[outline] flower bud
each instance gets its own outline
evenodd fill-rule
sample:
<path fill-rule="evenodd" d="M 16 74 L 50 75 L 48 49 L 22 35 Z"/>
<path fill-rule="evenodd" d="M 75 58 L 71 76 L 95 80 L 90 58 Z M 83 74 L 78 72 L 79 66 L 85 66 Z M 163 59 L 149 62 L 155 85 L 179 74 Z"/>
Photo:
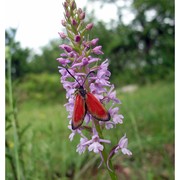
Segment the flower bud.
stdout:
<path fill-rule="evenodd" d="M 77 21 L 74 19 L 72 19 L 71 22 L 72 25 L 75 26 L 77 25 Z"/>
<path fill-rule="evenodd" d="M 70 6 L 73 11 L 76 7 L 76 4 L 74 0 L 72 1 Z"/>
<path fill-rule="evenodd" d="M 91 40 L 91 44 L 92 46 L 96 46 L 97 43 L 99 39 L 98 38 L 94 38 L 96 39 Z"/>
<path fill-rule="evenodd" d="M 83 66 L 86 66 L 88 63 L 88 58 L 84 57 L 82 60 Z"/>
<path fill-rule="evenodd" d="M 68 19 L 70 16 L 70 12 L 67 10 L 66 9 L 65 15 Z"/>
<path fill-rule="evenodd" d="M 65 27 L 66 27 L 66 21 L 65 20 L 61 20 L 61 24 Z"/>
<path fill-rule="evenodd" d="M 69 53 L 70 52 L 73 50 L 71 46 L 64 44 L 60 45 L 59 47 Z"/>
<path fill-rule="evenodd" d="M 59 63 L 63 65 L 64 66 L 65 66 L 72 61 L 68 60 L 70 59 L 59 58 L 55 59 L 60 62 Z"/>
<path fill-rule="evenodd" d="M 81 12 L 79 15 L 79 19 L 81 20 L 85 19 L 85 12 Z"/>
<path fill-rule="evenodd" d="M 68 7 L 67 1 L 66 3 L 65 1 L 63 5 L 66 10 Z"/>
<path fill-rule="evenodd" d="M 60 32 L 58 33 L 62 39 L 65 39 L 67 37 L 66 34 L 62 33 L 64 32 Z"/>
<path fill-rule="evenodd" d="M 87 24 L 86 28 L 87 30 L 91 30 L 93 27 L 93 23 L 88 23 L 90 24 Z"/>
<path fill-rule="evenodd" d="M 77 43 L 81 41 L 81 36 L 80 35 L 76 35 L 74 39 L 75 43 L 76 41 Z"/>
<path fill-rule="evenodd" d="M 78 8 L 78 13 L 81 14 L 83 12 L 81 8 Z"/>

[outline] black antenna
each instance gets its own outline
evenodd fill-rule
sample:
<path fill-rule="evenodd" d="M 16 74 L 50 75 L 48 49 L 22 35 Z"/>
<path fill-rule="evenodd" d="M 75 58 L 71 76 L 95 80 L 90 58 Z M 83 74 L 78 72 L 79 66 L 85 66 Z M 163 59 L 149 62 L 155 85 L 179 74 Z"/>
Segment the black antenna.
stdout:
<path fill-rule="evenodd" d="M 71 73 L 67 68 L 65 68 L 69 74 L 73 77 L 80 86 L 83 86 L 86 81 L 88 77 L 91 73 L 96 73 L 94 71 L 90 71 L 87 75 L 82 85 L 78 82 L 78 81 Z"/>
<path fill-rule="evenodd" d="M 86 77 L 82 85 L 83 86 L 86 81 L 86 80 L 91 73 L 96 73 L 94 71 L 90 71 L 86 76 Z"/>
<path fill-rule="evenodd" d="M 70 75 L 75 79 L 77 83 L 81 86 L 77 79 L 73 76 L 67 68 L 65 68 Z"/>

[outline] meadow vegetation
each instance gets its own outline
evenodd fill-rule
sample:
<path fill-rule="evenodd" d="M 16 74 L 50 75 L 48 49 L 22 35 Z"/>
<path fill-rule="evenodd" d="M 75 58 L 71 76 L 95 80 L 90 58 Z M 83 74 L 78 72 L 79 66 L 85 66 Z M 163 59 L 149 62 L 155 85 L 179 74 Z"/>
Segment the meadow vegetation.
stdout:
<path fill-rule="evenodd" d="M 122 103 L 120 106 L 121 112 L 124 116 L 124 124 L 118 127 L 108 135 L 113 136 L 112 143 L 115 143 L 125 132 L 128 136 L 129 142 L 129 148 L 133 152 L 133 156 L 129 158 L 120 154 L 113 158 L 118 175 L 124 179 L 128 178 L 133 179 L 173 179 L 174 173 L 174 82 L 167 82 L 162 81 L 151 84 L 140 86 L 133 92 L 123 92 L 119 86 L 117 90 L 117 94 Z M 24 164 L 24 172 L 27 179 L 66 179 L 75 177 L 82 180 L 85 175 L 89 179 L 90 177 L 102 179 L 107 177 L 106 172 L 100 169 L 101 173 L 97 173 L 97 167 L 100 162 L 100 159 L 92 154 L 86 153 L 82 155 L 78 155 L 76 151 L 76 147 L 80 137 L 76 137 L 74 141 L 70 142 L 68 138 L 70 132 L 67 127 L 68 123 L 67 117 L 67 113 L 64 106 L 65 99 L 64 92 L 63 95 L 59 94 L 60 98 L 50 102 L 46 100 L 42 102 L 31 98 L 19 104 L 17 111 L 20 127 L 28 127 L 21 140 L 23 143 L 23 152 L 22 156 Z M 12 176 L 8 159 L 7 160 L 7 179 L 12 179 Z M 10 129 L 8 132 L 8 143 L 13 147 L 13 137 Z M 109 133 L 108 131 L 104 133 Z"/>

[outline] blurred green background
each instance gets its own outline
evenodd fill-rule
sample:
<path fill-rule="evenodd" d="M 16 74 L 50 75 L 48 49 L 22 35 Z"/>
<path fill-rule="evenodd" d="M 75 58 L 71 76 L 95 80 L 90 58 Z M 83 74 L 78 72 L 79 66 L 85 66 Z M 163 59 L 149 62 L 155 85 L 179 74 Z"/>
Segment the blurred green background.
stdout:
<path fill-rule="evenodd" d="M 111 82 L 115 84 L 118 98 L 122 101 L 120 109 L 125 118 L 124 123 L 111 132 L 104 132 L 112 140 L 113 145 L 126 133 L 129 140 L 129 148 L 133 153 L 133 157 L 129 157 L 119 154 L 112 159 L 119 179 L 150 179 L 165 179 L 169 180 L 174 179 L 174 1 L 160 0 L 150 0 L 146 1 L 140 0 L 131 0 L 131 5 L 128 10 L 135 15 L 132 22 L 128 24 L 123 23 L 122 18 L 122 11 L 128 7 L 118 5 L 119 0 L 100 0 L 103 6 L 112 3 L 116 3 L 118 10 L 118 21 L 114 20 L 107 24 L 102 21 L 97 21 L 96 17 L 91 14 L 86 15 L 86 21 L 94 21 L 94 27 L 90 34 L 90 38 L 99 37 L 99 44 L 103 46 L 104 55 L 102 57 L 103 60 L 107 58 L 110 60 Z M 67 127 L 68 124 L 67 115 L 64 105 L 66 101 L 65 92 L 60 82 L 60 76 L 58 72 L 58 64 L 56 60 L 61 52 L 58 46 L 64 42 L 58 38 L 52 40 L 42 48 L 42 53 L 38 54 L 27 48 L 22 48 L 20 43 L 14 40 L 16 29 L 11 28 L 6 30 L 6 119 L 6 179 L 48 180 L 69 179 L 109 179 L 108 175 L 104 168 L 97 169 L 100 162 L 99 156 L 94 156 L 93 152 L 80 155 L 76 154 L 76 147 L 79 141 L 78 135 L 72 143 L 68 138 L 70 132 Z M 12 85 L 11 83 L 10 74 L 12 78 Z M 94 4 L 93 0 L 89 1 Z"/>

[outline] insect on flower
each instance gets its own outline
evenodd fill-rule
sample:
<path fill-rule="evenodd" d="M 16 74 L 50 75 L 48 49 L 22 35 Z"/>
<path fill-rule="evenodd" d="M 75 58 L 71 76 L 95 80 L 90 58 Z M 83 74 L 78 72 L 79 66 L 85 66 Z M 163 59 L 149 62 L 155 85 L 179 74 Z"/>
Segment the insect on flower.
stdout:
<path fill-rule="evenodd" d="M 72 129 L 74 130 L 81 126 L 84 120 L 85 114 L 86 116 L 87 110 L 92 116 L 92 117 L 100 121 L 106 121 L 110 120 L 110 115 L 109 113 L 103 105 L 91 92 L 87 92 L 83 87 L 86 80 L 91 73 L 95 73 L 92 71 L 90 71 L 87 75 L 82 85 L 78 82 L 78 81 L 70 72 L 67 68 L 65 68 L 70 75 L 74 78 L 79 85 L 79 87 L 76 91 L 74 108 L 72 120 Z"/>

